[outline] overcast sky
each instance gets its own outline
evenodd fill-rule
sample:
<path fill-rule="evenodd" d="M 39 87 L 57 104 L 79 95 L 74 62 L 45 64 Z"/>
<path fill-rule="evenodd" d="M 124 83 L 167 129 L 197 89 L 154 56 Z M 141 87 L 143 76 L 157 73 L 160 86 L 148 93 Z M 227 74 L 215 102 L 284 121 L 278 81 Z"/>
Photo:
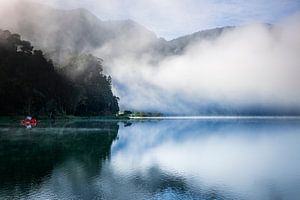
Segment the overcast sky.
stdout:
<path fill-rule="evenodd" d="M 300 10 L 300 0 L 216 0 L 62 0 L 33 0 L 41 3 L 45 3 L 60 8 L 67 9 L 83 7 L 91 11 L 100 18 L 104 20 L 127 19 L 131 19 L 143 25 L 154 32 L 159 36 L 169 39 L 201 30 L 211 28 L 230 25 L 238 25 L 247 24 L 253 22 L 260 22 L 273 23 Z"/>

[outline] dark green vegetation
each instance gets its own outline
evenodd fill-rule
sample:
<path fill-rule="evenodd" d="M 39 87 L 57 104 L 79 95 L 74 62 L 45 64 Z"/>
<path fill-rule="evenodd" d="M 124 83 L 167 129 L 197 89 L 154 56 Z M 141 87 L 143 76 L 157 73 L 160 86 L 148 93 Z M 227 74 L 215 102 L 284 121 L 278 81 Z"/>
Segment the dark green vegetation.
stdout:
<path fill-rule="evenodd" d="M 101 60 L 91 55 L 83 55 L 73 58 L 69 65 L 62 70 L 57 71 L 52 62 L 45 58 L 42 51 L 34 49 L 30 42 L 22 40 L 19 34 L 12 34 L 8 31 L 4 31 L 0 30 L 0 115 L 25 115 L 29 114 L 34 115 L 75 115 L 82 116 L 109 115 L 117 113 L 119 109 L 117 99 L 113 94 L 111 90 L 111 77 L 107 77 L 102 73 L 103 69 L 101 64 Z"/>
<path fill-rule="evenodd" d="M 118 118 L 125 118 L 125 119 L 137 117 L 161 117 L 163 116 L 162 113 L 146 112 L 133 112 L 128 110 L 126 110 L 122 112 L 119 112 L 117 115 Z"/>

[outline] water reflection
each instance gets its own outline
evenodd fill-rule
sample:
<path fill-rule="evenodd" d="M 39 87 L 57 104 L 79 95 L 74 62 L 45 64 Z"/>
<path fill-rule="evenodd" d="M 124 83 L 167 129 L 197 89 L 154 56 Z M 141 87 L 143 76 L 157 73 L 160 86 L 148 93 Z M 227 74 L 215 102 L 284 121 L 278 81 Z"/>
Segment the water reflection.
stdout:
<path fill-rule="evenodd" d="M 157 185 L 155 194 L 166 195 L 165 190 L 169 196 L 177 196 L 177 189 L 184 190 L 179 193 L 196 198 L 211 199 L 297 199 L 300 195 L 300 125 L 298 121 L 288 120 L 275 120 L 207 121 L 168 120 L 166 121 L 136 123 L 127 128 L 121 128 L 119 132 L 119 140 L 113 143 L 110 167 L 117 175 L 131 179 L 132 184 L 138 179 L 142 179 L 144 184 L 154 181 L 157 177 L 163 179 Z M 164 186 L 163 182 L 166 176 L 179 181 L 180 187 L 167 184 Z M 141 183 L 134 185 L 138 187 Z M 153 193 L 151 188 L 149 193 Z"/>
<path fill-rule="evenodd" d="M 58 122 L 49 128 L 49 124 L 40 124 L 38 128 L 29 130 L 0 124 L 0 199 L 12 199 L 16 198 L 27 199 L 248 199 L 298 199 L 300 193 L 300 120 L 277 120 L 172 120 L 150 121 L 132 121 L 119 123 L 115 121 L 83 120 L 75 122 Z"/>
<path fill-rule="evenodd" d="M 65 122 L 57 123 L 54 127 L 46 128 L 49 124 L 40 124 L 40 128 L 28 129 L 6 126 L 0 128 L 0 178 L 1 182 L 0 187 L 0 199 L 14 198 L 37 199 L 62 199 L 79 198 L 81 195 L 87 198 L 94 197 L 93 189 L 89 187 L 92 179 L 100 174 L 103 160 L 109 159 L 110 153 L 110 149 L 112 142 L 117 138 L 118 126 L 117 122 L 77 121 L 73 122 Z"/>

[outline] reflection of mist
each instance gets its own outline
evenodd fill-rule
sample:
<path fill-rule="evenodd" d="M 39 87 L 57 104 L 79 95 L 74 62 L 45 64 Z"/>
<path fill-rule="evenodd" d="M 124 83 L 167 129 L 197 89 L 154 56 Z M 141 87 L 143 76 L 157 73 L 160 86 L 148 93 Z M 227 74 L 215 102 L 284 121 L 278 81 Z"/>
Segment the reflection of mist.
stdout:
<path fill-rule="evenodd" d="M 0 177 L 4 184 L 0 184 L 0 198 L 21 196 L 27 199 L 134 199 L 256 199 L 297 199 L 299 195 L 300 177 L 300 159 L 298 142 L 300 138 L 300 121 L 293 119 L 284 120 L 280 119 L 264 120 L 248 119 L 236 120 L 232 119 L 220 120 L 169 120 L 132 122 L 131 126 L 121 126 L 117 137 L 118 126 L 116 122 L 85 121 L 63 124 L 64 131 L 60 131 L 58 122 L 55 128 L 48 129 L 39 127 L 31 130 L 2 128 L 0 134 L 1 138 L 0 143 L 0 161 L 6 165 L 0 165 Z M 102 127 L 103 131 L 98 130 Z"/>
<path fill-rule="evenodd" d="M 300 186 L 300 158 L 299 154 L 300 148 L 298 144 L 300 137 L 300 123 L 293 121 L 275 121 L 262 122 L 258 121 L 222 122 L 214 122 L 196 121 L 192 122 L 180 121 L 148 123 L 138 123 L 120 130 L 119 140 L 113 144 L 111 164 L 113 171 L 120 176 L 134 177 L 139 175 L 151 180 L 151 169 L 156 168 L 160 171 L 159 175 L 168 174 L 174 177 L 181 177 L 188 188 L 208 189 L 215 188 L 220 191 L 231 192 L 246 198 L 267 199 L 276 196 L 285 199 L 292 199 L 300 195 L 295 188 Z"/>

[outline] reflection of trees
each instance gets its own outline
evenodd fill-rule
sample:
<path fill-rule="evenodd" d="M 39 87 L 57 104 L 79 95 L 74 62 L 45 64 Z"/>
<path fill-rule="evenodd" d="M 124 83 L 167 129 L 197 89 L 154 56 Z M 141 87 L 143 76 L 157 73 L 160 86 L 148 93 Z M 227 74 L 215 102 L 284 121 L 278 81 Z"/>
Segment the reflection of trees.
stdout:
<path fill-rule="evenodd" d="M 0 192 L 2 186 L 6 189 L 13 190 L 16 185 L 21 186 L 20 189 L 34 183 L 40 184 L 44 177 L 51 174 L 53 169 L 67 161 L 71 160 L 79 163 L 84 171 L 85 176 L 92 177 L 100 173 L 102 162 L 109 158 L 111 145 L 113 141 L 117 138 L 118 130 L 118 126 L 117 122 L 90 122 L 77 122 L 66 125 L 62 132 L 60 128 L 26 130 L 22 128 L 22 133 L 17 136 L 14 135 L 10 137 L 8 133 L 5 137 L 0 137 L 0 181 L 1 179 Z"/>

